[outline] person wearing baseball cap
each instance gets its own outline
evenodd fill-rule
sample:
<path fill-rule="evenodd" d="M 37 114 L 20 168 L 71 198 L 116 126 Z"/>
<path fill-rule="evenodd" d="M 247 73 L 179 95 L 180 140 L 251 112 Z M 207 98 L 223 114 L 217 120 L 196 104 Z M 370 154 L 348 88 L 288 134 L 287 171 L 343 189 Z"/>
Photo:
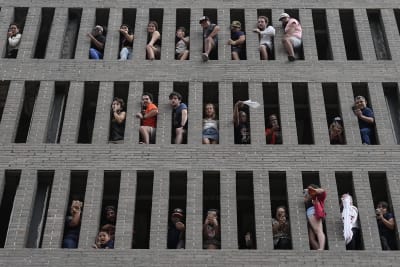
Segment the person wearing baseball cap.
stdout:
<path fill-rule="evenodd" d="M 233 21 L 231 24 L 231 38 L 229 39 L 227 44 L 231 46 L 231 50 L 232 60 L 240 60 L 240 54 L 245 42 L 245 34 L 241 29 L 241 25 L 240 21 Z"/>
<path fill-rule="evenodd" d="M 279 18 L 279 21 L 281 21 L 285 33 L 282 40 L 282 43 L 286 50 L 288 55 L 288 60 L 291 61 L 295 61 L 295 55 L 294 50 L 302 46 L 302 28 L 298 20 L 295 19 L 290 17 L 290 15 L 286 13 L 282 13 Z"/>
<path fill-rule="evenodd" d="M 218 38 L 217 35 L 220 29 L 218 25 L 211 23 L 209 18 L 206 16 L 202 16 L 199 21 L 200 24 L 203 29 L 203 40 L 204 44 L 203 49 L 204 47 L 204 52 L 202 56 L 203 61 L 208 61 L 210 53 L 217 47 Z"/>
<path fill-rule="evenodd" d="M 89 58 L 92 59 L 98 60 L 103 58 L 104 48 L 106 38 L 103 33 L 104 33 L 104 29 L 101 25 L 96 25 L 93 30 L 92 33 L 87 33 L 88 38 L 89 37 L 91 45 L 90 47 L 89 54 Z"/>
<path fill-rule="evenodd" d="M 170 220 L 168 227 L 167 244 L 167 248 L 170 249 L 184 249 L 185 247 L 185 233 L 184 214 L 183 210 L 180 208 L 176 208 L 172 211 L 171 215 Z"/>

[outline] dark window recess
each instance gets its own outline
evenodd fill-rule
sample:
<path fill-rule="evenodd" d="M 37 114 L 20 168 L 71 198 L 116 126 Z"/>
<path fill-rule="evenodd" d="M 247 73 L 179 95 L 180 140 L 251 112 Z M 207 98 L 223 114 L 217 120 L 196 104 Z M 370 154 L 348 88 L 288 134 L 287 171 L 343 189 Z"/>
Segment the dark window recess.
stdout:
<path fill-rule="evenodd" d="M 298 144 L 314 144 L 313 132 L 311 116 L 309 100 L 308 88 L 306 83 L 293 83 L 292 85 L 293 93 L 293 97 L 295 109 L 296 125 L 298 140 Z"/>
<path fill-rule="evenodd" d="M 78 139 L 78 143 L 91 143 L 94 125 L 97 105 L 97 101 L 99 88 L 99 82 L 85 82 L 85 89 L 83 105 L 80 122 L 80 126 Z"/>
<path fill-rule="evenodd" d="M 173 91 L 177 92 L 182 95 L 182 99 L 181 103 L 185 103 L 188 108 L 188 112 L 189 110 L 189 102 L 188 104 L 189 96 L 189 86 L 188 82 L 174 82 L 173 85 Z M 172 124 L 171 131 L 172 131 L 171 136 L 171 143 L 174 144 L 175 142 L 175 136 L 176 136 L 174 128 Z M 183 138 L 182 144 L 187 144 L 187 142 L 188 128 L 187 130 L 186 128 L 186 133 L 184 133 Z M 188 126 L 190 122 L 190 118 L 188 116 L 187 124 L 187 128 L 189 127 Z M 174 119 L 172 113 L 172 120 Z"/>
<path fill-rule="evenodd" d="M 209 17 L 210 21 L 210 23 L 218 25 L 218 14 L 217 9 L 203 9 L 203 15 Z M 218 60 L 218 46 L 216 46 L 211 52 L 209 55 L 209 59 L 212 60 Z M 203 52 L 205 48 L 204 47 L 204 40 L 203 43 Z"/>
<path fill-rule="evenodd" d="M 269 22 L 268 23 L 267 28 L 269 25 L 273 26 L 272 12 L 271 9 L 257 9 L 257 20 L 259 16 L 263 16 L 267 17 Z M 275 45 L 273 45 L 271 53 L 268 54 L 268 60 L 275 60 Z M 272 40 L 273 44 L 275 43 L 274 40 L 274 38 L 272 38 Z"/>
<path fill-rule="evenodd" d="M 150 234 L 151 218 L 152 207 L 153 185 L 154 173 L 150 171 L 137 171 L 137 182 L 136 199 L 134 219 L 134 231 L 132 239 L 132 248 L 137 249 L 149 249 Z"/>
<path fill-rule="evenodd" d="M 233 88 L 233 109 L 238 100 L 242 101 L 249 100 L 248 83 L 242 82 L 235 82 L 232 84 Z M 251 118 L 250 109 L 247 105 L 243 105 L 243 107 L 239 109 L 239 113 L 241 110 L 247 114 L 247 125 L 248 131 L 250 131 Z M 234 128 L 234 143 L 237 144 L 241 144 L 244 142 L 241 142 L 240 137 L 240 133 L 239 135 L 238 130 Z M 249 132 L 250 137 L 250 140 L 246 143 L 250 144 L 251 142 L 251 132 Z"/>
<path fill-rule="evenodd" d="M 178 208 L 182 209 L 184 216 L 181 222 L 186 225 L 186 217 L 187 211 L 186 213 L 187 197 L 187 173 L 182 171 L 175 171 L 170 173 L 169 197 L 169 203 L 168 224 L 172 224 L 171 219 L 172 214 L 174 209 Z M 167 249 L 185 248 L 185 245 L 180 245 L 179 243 L 175 246 L 174 238 L 174 234 L 168 234 L 167 241 Z M 182 235 L 180 240 L 183 240 L 183 244 L 185 244 L 185 235 Z M 168 230 L 170 227 L 168 225 Z"/>
<path fill-rule="evenodd" d="M 127 105 L 129 90 L 129 82 L 114 82 L 114 98 L 119 98 L 123 100 L 125 104 L 125 108 L 124 109 L 125 113 L 127 110 Z M 112 124 L 111 126 L 111 121 L 113 117 L 111 105 L 112 105 L 112 101 L 110 104 L 110 114 L 111 118 L 110 120 L 110 124 L 109 141 L 111 141 L 111 130 Z"/>
<path fill-rule="evenodd" d="M 397 83 L 383 83 L 383 88 L 387 107 L 390 115 L 389 119 L 391 120 L 393 131 L 397 144 L 400 144 L 400 99 L 399 88 Z"/>
<path fill-rule="evenodd" d="M 395 227 L 394 232 L 389 234 L 393 239 L 388 238 L 386 244 L 381 240 L 382 250 L 388 250 L 387 246 L 389 245 L 390 250 L 398 250 L 399 248 L 398 227 L 396 223 L 396 214 L 394 214 L 393 205 L 391 199 L 391 195 L 390 193 L 391 189 L 388 184 L 387 177 L 385 172 L 368 172 L 370 185 L 374 206 L 374 208 L 377 208 L 378 203 L 382 201 L 386 202 L 388 204 L 387 213 L 392 213 L 394 217 L 395 223 Z M 380 232 L 381 238 L 382 236 Z"/>
<path fill-rule="evenodd" d="M 51 108 L 50 113 L 47 132 L 46 143 L 59 143 L 62 131 L 63 123 L 65 112 L 70 83 L 68 82 L 55 82 L 55 92 Z"/>
<path fill-rule="evenodd" d="M 394 13 L 397 26 L 399 34 L 400 34 L 400 9 L 394 9 Z"/>
<path fill-rule="evenodd" d="M 264 112 L 264 119 L 266 127 L 266 128 L 270 128 L 273 126 L 270 124 L 269 117 L 271 115 L 275 115 L 277 116 L 279 125 L 281 125 L 280 115 L 279 96 L 278 87 L 278 83 L 262 83 L 263 89 Z M 267 139 L 266 142 L 268 143 Z"/>
<path fill-rule="evenodd" d="M 36 81 L 25 82 L 24 98 L 19 120 L 17 132 L 16 131 L 15 143 L 25 143 L 27 139 L 31 122 L 31 120 L 36 100 L 40 85 L 40 82 Z"/>
<path fill-rule="evenodd" d="M 180 27 L 184 27 L 186 31 L 185 34 L 186 37 L 190 36 L 190 22 L 191 10 L 188 8 L 180 8 L 176 9 L 176 28 Z M 175 37 L 175 44 L 180 40 Z M 190 53 L 188 58 L 189 60 L 190 58 Z M 175 59 L 178 59 L 176 56 Z M 189 49 L 190 51 L 190 46 Z"/>
<path fill-rule="evenodd" d="M 203 211 L 204 213 L 203 220 L 201 223 L 202 226 L 207 216 L 207 211 L 211 209 L 217 210 L 219 226 L 220 231 L 222 229 L 220 217 L 220 173 L 216 171 L 204 171 L 203 174 Z M 205 248 L 206 243 L 203 237 L 203 248 Z"/>
<path fill-rule="evenodd" d="M 0 81 L 0 123 L 2 118 L 2 117 L 5 105 L 6 105 L 6 101 L 9 89 L 10 83 L 10 81 Z"/>
<path fill-rule="evenodd" d="M 391 60 L 391 55 L 386 35 L 381 15 L 380 10 L 367 10 L 367 14 L 370 27 L 374 46 L 377 59 L 380 60 Z"/>
<path fill-rule="evenodd" d="M 290 16 L 291 17 L 297 19 L 301 25 L 301 23 L 299 14 L 299 10 L 297 9 L 285 9 L 285 12 L 289 14 Z M 303 43 L 301 46 L 295 49 L 295 51 L 294 51 L 298 59 L 303 60 L 304 60 L 304 54 Z"/>
<path fill-rule="evenodd" d="M 318 10 L 314 9 L 313 11 L 312 9 L 312 15 L 315 35 L 318 57 L 319 60 L 331 60 L 333 59 L 331 46 L 328 26 L 326 16 L 326 11 L 324 10 Z"/>
<path fill-rule="evenodd" d="M 340 9 L 339 13 L 341 25 L 345 47 L 347 60 L 362 60 L 361 48 L 360 48 L 358 35 L 355 21 L 354 16 L 353 10 L 347 9 Z"/>
<path fill-rule="evenodd" d="M 15 195 L 18 188 L 19 183 L 20 179 L 21 171 L 17 170 L 5 170 L 5 180 L 4 187 L 1 200 L 0 211 L 2 215 L 0 218 L 0 248 L 4 248 L 8 231 L 9 224 L 13 207 Z"/>
<path fill-rule="evenodd" d="M 121 171 L 104 171 L 104 184 L 102 204 L 102 216 L 100 224 L 100 228 L 105 225 L 108 224 L 116 225 L 116 221 L 118 208 L 118 202 L 120 189 Z M 108 206 L 113 206 L 115 209 L 115 218 L 107 218 L 105 208 Z"/>
<path fill-rule="evenodd" d="M 14 12 L 14 20 L 13 22 L 17 23 L 19 27 L 19 31 L 22 35 L 25 24 L 28 12 L 28 7 L 15 7 Z"/>
<path fill-rule="evenodd" d="M 352 83 L 353 96 L 355 97 L 358 96 L 364 96 L 367 102 L 367 107 L 373 109 L 369 92 L 368 84 L 363 82 L 358 82 L 360 83 Z M 379 144 L 378 134 L 375 123 L 374 124 L 374 134 L 372 134 L 371 139 L 371 144 L 375 144 L 373 145 Z"/>
<path fill-rule="evenodd" d="M 155 21 L 158 25 L 158 30 L 161 35 L 159 42 L 160 46 L 162 45 L 162 40 L 163 36 L 162 32 L 163 26 L 163 20 L 164 10 L 159 8 L 151 8 L 149 11 L 150 22 L 151 21 Z M 156 60 L 159 60 L 161 57 L 161 51 L 160 49 L 160 53 L 156 54 L 155 57 Z M 151 38 L 150 34 L 147 34 L 147 43 L 149 43 L 151 39 Z M 148 56 L 146 52 L 146 59 L 148 59 Z"/>
<path fill-rule="evenodd" d="M 302 175 L 303 188 L 307 188 L 310 184 L 314 184 L 315 185 L 320 186 L 319 172 L 314 172 L 304 171 L 303 170 Z M 328 240 L 325 221 L 323 219 L 323 231 L 325 235 L 325 250 L 327 250 L 329 249 L 328 244 Z M 311 242 L 310 245 L 310 249 L 313 249 L 311 245 Z M 307 229 L 310 231 L 310 228 Z"/>
<path fill-rule="evenodd" d="M 136 16 L 137 10 L 133 8 L 123 8 L 122 23 L 128 25 L 132 33 L 133 35 L 135 31 Z M 120 58 L 120 52 L 122 48 L 121 43 L 122 42 L 119 42 L 118 59 Z"/>
<path fill-rule="evenodd" d="M 231 21 L 229 22 L 235 21 L 239 21 L 241 24 L 241 31 L 243 31 L 246 35 L 245 20 L 245 16 L 244 9 L 230 9 L 230 17 Z M 246 50 L 246 43 L 245 43 L 242 45 L 241 52 L 239 55 L 240 60 L 245 60 L 247 59 Z"/>
<path fill-rule="evenodd" d="M 271 218 L 276 218 L 276 212 L 279 207 L 284 207 L 286 210 L 286 220 L 290 222 L 289 208 L 288 203 L 288 195 L 287 191 L 286 172 L 269 172 L 269 187 L 270 191 L 271 209 Z M 274 246 L 275 249 L 284 249 L 281 247 L 285 247 L 288 249 L 292 249 L 291 234 L 290 235 L 289 244 L 277 244 L 277 247 Z"/>
<path fill-rule="evenodd" d="M 36 194 L 33 207 L 31 211 L 32 216 L 30 222 L 28 237 L 26 245 L 27 248 L 41 248 L 46 222 L 53 180 L 54 175 L 54 171 L 38 171 L 37 176 L 37 183 Z"/>
<path fill-rule="evenodd" d="M 236 184 L 237 206 L 237 211 L 238 243 L 239 249 L 257 249 L 255 220 L 254 201 L 253 176 L 252 172 L 236 172 Z M 245 236 L 250 234 L 250 240 L 246 242 Z"/>
<path fill-rule="evenodd" d="M 62 45 L 61 56 L 62 59 L 72 59 L 75 57 L 75 53 L 80 26 L 82 13 L 82 9 L 80 8 L 71 8 L 69 9 L 68 10 L 68 22 Z"/>
<path fill-rule="evenodd" d="M 102 26 L 104 30 L 103 34 L 106 35 L 108 30 L 107 30 L 109 18 L 109 15 L 110 9 L 106 8 L 97 8 L 96 10 L 95 25 L 93 26 L 100 25 Z"/>
<path fill-rule="evenodd" d="M 34 58 L 38 58 L 41 59 L 45 58 L 48 41 L 54 16 L 55 8 L 42 8 L 41 14 L 41 18 L 40 27 L 35 49 Z"/>
<path fill-rule="evenodd" d="M 68 200 L 66 212 L 66 217 L 67 217 L 71 216 L 70 209 L 73 200 L 77 200 L 78 201 L 83 202 L 83 206 L 81 216 L 82 216 L 85 208 L 85 204 L 84 202 L 86 190 L 88 171 L 78 170 L 73 170 L 75 171 L 71 171 L 70 178 L 70 184 Z M 63 237 L 65 237 L 65 236 L 68 232 L 66 228 L 64 228 Z M 77 246 L 79 242 L 79 238 L 77 244 Z M 79 230 L 77 231 L 80 231 L 80 227 Z"/>
<path fill-rule="evenodd" d="M 351 172 L 335 172 L 335 176 L 338 194 L 338 200 L 340 204 L 341 209 L 340 211 L 341 213 L 343 209 L 343 205 L 341 203 L 341 198 L 343 194 L 348 194 L 352 197 L 353 201 L 353 205 L 357 207 L 357 201 L 354 189 L 353 177 Z M 364 247 L 362 237 L 362 231 L 360 221 L 360 216 L 358 216 L 359 235 L 359 238 L 353 238 L 355 244 L 353 248 L 348 248 L 348 250 L 360 250 L 364 249 Z"/>
<path fill-rule="evenodd" d="M 343 127 L 343 120 L 340 105 L 337 84 L 335 83 L 322 83 L 322 87 L 325 107 L 327 123 L 328 131 L 328 135 L 329 133 L 329 128 L 331 124 L 334 120 L 338 120 L 338 121 Z M 346 142 L 345 133 L 343 128 L 343 137 L 344 145 Z M 331 140 L 331 145 L 335 142 Z M 339 116 L 340 120 L 337 119 Z"/>

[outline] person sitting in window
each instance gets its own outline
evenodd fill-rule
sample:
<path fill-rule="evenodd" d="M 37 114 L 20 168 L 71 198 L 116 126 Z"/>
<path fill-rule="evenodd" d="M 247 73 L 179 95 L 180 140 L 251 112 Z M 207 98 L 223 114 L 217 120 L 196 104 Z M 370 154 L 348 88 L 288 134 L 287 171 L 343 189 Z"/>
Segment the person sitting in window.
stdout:
<path fill-rule="evenodd" d="M 238 21 L 233 21 L 231 25 L 231 37 L 226 44 L 231 45 L 231 52 L 232 60 L 240 60 L 240 56 L 245 43 L 245 34 L 241 29 L 241 23 Z"/>
<path fill-rule="evenodd" d="M 218 221 L 218 211 L 215 209 L 209 209 L 207 212 L 207 216 L 204 222 L 203 227 L 203 248 L 206 249 L 219 249 L 220 247 L 220 229 Z"/>
<path fill-rule="evenodd" d="M 276 209 L 275 219 L 274 217 L 272 220 L 273 239 L 274 245 L 274 249 L 291 249 L 290 227 L 290 226 L 286 210 L 286 207 L 282 206 L 278 206 Z"/>
<path fill-rule="evenodd" d="M 343 224 L 344 228 L 343 232 L 347 251 L 348 250 L 356 250 L 360 249 L 361 242 L 361 238 L 359 222 L 358 217 L 358 209 L 353 204 L 353 200 L 351 195 L 347 194 L 343 194 L 341 197 L 342 219 Z"/>
<path fill-rule="evenodd" d="M 132 55 L 133 43 L 134 35 L 133 35 L 130 27 L 126 24 L 122 24 L 119 29 L 120 35 L 120 49 L 121 47 L 120 54 L 120 60 L 126 60 L 131 59 Z"/>
<path fill-rule="evenodd" d="M 246 110 L 242 100 L 241 102 L 240 100 L 235 103 L 233 115 L 233 120 L 235 131 L 235 144 L 250 144 L 250 128 L 248 120 L 248 116 L 245 110 Z"/>
<path fill-rule="evenodd" d="M 381 241 L 382 249 L 385 250 L 397 250 L 397 244 L 395 228 L 396 228 L 394 216 L 393 214 L 389 212 L 388 207 L 389 209 L 388 203 L 384 201 L 380 201 L 376 208 L 376 215 L 378 226 Z"/>
<path fill-rule="evenodd" d="M 282 39 L 282 43 L 288 55 L 288 60 L 290 61 L 294 61 L 296 60 L 295 55 L 295 49 L 300 48 L 302 44 L 302 28 L 299 22 L 299 21 L 294 18 L 292 18 L 286 13 L 282 13 L 279 18 L 279 21 L 281 21 L 283 29 L 284 29 L 284 35 Z"/>
<path fill-rule="evenodd" d="M 157 117 L 158 113 L 158 109 L 156 105 L 152 103 L 153 99 L 152 94 L 145 92 L 142 96 L 142 111 L 137 113 L 135 116 L 141 120 L 141 125 L 139 131 L 141 139 L 141 143 L 148 144 L 153 143 L 155 137 Z"/>
<path fill-rule="evenodd" d="M 114 240 L 111 239 L 109 233 L 106 231 L 102 231 L 102 230 L 98 233 L 95 244 L 94 243 L 93 248 L 100 249 L 114 249 Z"/>
<path fill-rule="evenodd" d="M 330 144 L 345 144 L 344 136 L 344 132 L 341 118 L 339 117 L 335 117 L 332 123 L 330 124 L 329 128 L 329 132 Z"/>
<path fill-rule="evenodd" d="M 322 220 L 325 217 L 324 204 L 326 197 L 326 191 L 318 186 L 311 183 L 304 191 L 304 201 L 307 209 L 306 214 L 307 214 L 308 226 L 309 240 L 312 249 L 319 250 L 325 250 L 325 235 L 323 231 L 323 227 Z"/>
<path fill-rule="evenodd" d="M 179 208 L 175 208 L 172 213 L 171 215 L 170 222 L 168 226 L 167 247 L 169 249 L 184 249 L 185 247 L 185 230 L 184 217 L 183 210 Z"/>
<path fill-rule="evenodd" d="M 269 114 L 267 127 L 265 130 L 266 140 L 267 144 L 282 144 L 282 135 L 279 124 L 278 119 L 276 114 L 271 114 L 270 116 Z"/>
<path fill-rule="evenodd" d="M 98 60 L 103 58 L 104 48 L 106 38 L 104 35 L 104 29 L 101 25 L 96 25 L 92 32 L 93 33 L 87 33 L 88 38 L 89 37 L 91 45 L 90 47 L 89 54 L 89 58 L 92 59 Z"/>
<path fill-rule="evenodd" d="M 115 97 L 113 100 L 111 107 L 112 108 L 111 115 L 111 124 L 110 139 L 112 143 L 122 143 L 124 138 L 125 125 L 126 113 L 124 110 L 125 108 L 125 104 L 122 98 Z"/>
<path fill-rule="evenodd" d="M 371 144 L 374 137 L 374 121 L 375 123 L 373 110 L 371 108 L 367 107 L 367 102 L 364 96 L 356 96 L 355 98 L 355 102 L 353 108 L 354 114 L 357 116 L 358 120 L 362 142 L 364 144 L 369 145 Z"/>
<path fill-rule="evenodd" d="M 258 28 L 254 29 L 253 31 L 259 34 L 260 43 L 259 46 L 261 60 L 267 60 L 271 57 L 273 49 L 273 38 L 275 35 L 275 31 L 274 27 L 270 25 L 268 27 L 268 18 L 264 16 L 259 16 L 258 19 L 258 23 L 257 21 Z"/>
<path fill-rule="evenodd" d="M 77 200 L 72 200 L 72 203 L 70 208 L 70 212 L 71 216 L 67 216 L 65 220 L 64 233 L 62 248 L 77 248 L 78 246 L 81 222 L 81 216 L 83 203 L 81 201 Z"/>
<path fill-rule="evenodd" d="M 211 23 L 209 17 L 205 16 L 204 16 L 200 18 L 199 23 L 203 29 L 203 44 L 204 52 L 202 55 L 202 60 L 206 62 L 207 60 L 208 62 L 210 54 L 217 46 L 218 42 L 218 38 L 219 26 L 213 23 Z"/>
<path fill-rule="evenodd" d="M 205 117 L 203 120 L 203 130 L 202 134 L 203 138 L 202 144 L 218 144 L 219 139 L 218 122 L 216 119 L 215 105 L 211 103 L 209 103 L 205 105 Z"/>
<path fill-rule="evenodd" d="M 7 49 L 6 58 L 16 58 L 17 56 L 18 51 L 22 35 L 19 32 L 19 26 L 15 23 L 13 23 L 9 25 L 9 27 L 7 35 Z"/>
<path fill-rule="evenodd" d="M 148 34 L 148 39 L 149 41 L 146 47 L 146 58 L 150 60 L 159 59 L 160 59 L 161 47 L 161 35 L 159 31 L 158 30 L 158 23 L 155 21 L 150 21 L 148 24 L 147 30 Z"/>
<path fill-rule="evenodd" d="M 186 29 L 183 27 L 178 27 L 177 32 L 176 30 L 175 47 L 175 58 L 179 60 L 187 60 L 189 56 L 189 45 L 190 43 L 188 35 L 186 38 Z"/>

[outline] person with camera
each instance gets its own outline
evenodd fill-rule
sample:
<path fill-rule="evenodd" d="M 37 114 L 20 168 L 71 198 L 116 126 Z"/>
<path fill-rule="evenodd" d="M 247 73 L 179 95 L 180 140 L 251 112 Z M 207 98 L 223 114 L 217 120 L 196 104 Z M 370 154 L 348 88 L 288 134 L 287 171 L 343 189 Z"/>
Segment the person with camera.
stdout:
<path fill-rule="evenodd" d="M 136 114 L 136 117 L 141 120 L 141 125 L 139 131 L 141 139 L 140 143 L 148 144 L 153 143 L 155 135 L 158 110 L 157 106 L 153 102 L 153 98 L 152 94 L 146 92 L 142 94 L 141 111 Z"/>
<path fill-rule="evenodd" d="M 203 248 L 206 249 L 220 249 L 220 229 L 218 221 L 218 211 L 215 209 L 209 209 L 203 225 Z"/>
<path fill-rule="evenodd" d="M 16 58 L 17 56 L 18 50 L 22 35 L 19 32 L 19 26 L 15 23 L 13 23 L 9 25 L 9 27 L 7 35 L 7 49 L 6 58 Z"/>
<path fill-rule="evenodd" d="M 112 111 L 111 112 L 111 122 L 110 141 L 113 143 L 122 143 L 124 138 L 125 124 L 126 115 L 125 108 L 125 104 L 122 98 L 115 97 L 113 100 L 111 107 Z"/>
<path fill-rule="evenodd" d="M 373 110 L 371 108 L 367 107 L 367 102 L 365 97 L 363 96 L 357 96 L 356 95 L 354 104 L 353 109 L 354 114 L 357 116 L 362 142 L 362 144 L 370 145 L 372 142 L 374 135 L 374 121 L 375 123 Z"/>
<path fill-rule="evenodd" d="M 287 216 L 286 207 L 282 206 L 280 206 L 276 208 L 276 213 L 275 218 L 272 219 L 273 240 L 274 244 L 274 249 L 291 249 L 290 227 L 289 221 Z"/>
<path fill-rule="evenodd" d="M 310 184 L 304 191 L 304 200 L 306 208 L 306 212 L 308 223 L 309 241 L 312 249 L 317 250 L 324 250 L 326 237 L 323 231 L 323 218 L 325 217 L 324 204 L 327 195 L 325 190 L 314 184 Z"/>
<path fill-rule="evenodd" d="M 169 249 L 184 249 L 185 247 L 185 230 L 184 217 L 183 210 L 179 208 L 175 208 L 172 213 L 171 215 L 170 222 L 168 226 L 167 247 Z"/>
<path fill-rule="evenodd" d="M 90 40 L 90 43 L 89 58 L 92 59 L 98 60 L 103 58 L 104 49 L 106 38 L 104 35 L 104 29 L 101 25 L 96 25 L 92 32 L 93 33 L 86 33 Z"/>
<path fill-rule="evenodd" d="M 73 200 L 70 208 L 70 212 L 71 216 L 67 216 L 65 222 L 64 230 L 64 234 L 62 248 L 77 248 L 78 246 L 79 237 L 80 231 L 82 211 L 83 202 L 82 202 L 78 200 Z"/>
<path fill-rule="evenodd" d="M 131 59 L 132 55 L 133 43 L 134 36 L 130 27 L 126 24 L 122 24 L 120 27 L 119 31 L 120 35 L 120 60 L 126 60 Z"/>
<path fill-rule="evenodd" d="M 393 250 L 397 249 L 397 245 L 395 229 L 395 224 L 394 215 L 388 211 L 388 203 L 384 201 L 380 201 L 377 206 L 376 209 L 376 215 L 378 226 L 381 241 L 382 249 L 385 250 Z"/>
<path fill-rule="evenodd" d="M 279 124 L 278 119 L 276 114 L 271 114 L 270 116 L 269 114 L 267 127 L 265 130 L 266 140 L 267 144 L 282 144 L 282 135 Z"/>

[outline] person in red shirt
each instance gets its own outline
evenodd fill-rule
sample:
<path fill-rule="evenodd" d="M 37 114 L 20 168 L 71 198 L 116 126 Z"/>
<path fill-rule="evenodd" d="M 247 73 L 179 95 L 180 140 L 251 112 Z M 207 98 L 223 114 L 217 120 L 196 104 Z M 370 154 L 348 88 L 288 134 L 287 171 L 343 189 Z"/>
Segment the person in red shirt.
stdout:
<path fill-rule="evenodd" d="M 149 144 L 150 142 L 154 143 L 158 110 L 157 106 L 153 102 L 153 96 L 149 93 L 145 92 L 142 96 L 142 110 L 135 115 L 141 120 L 141 125 L 139 131 L 141 139 L 141 143 Z"/>
<path fill-rule="evenodd" d="M 277 115 L 273 114 L 270 114 L 268 122 L 267 127 L 265 130 L 265 132 L 267 144 L 282 144 L 282 136 L 278 120 Z"/>

